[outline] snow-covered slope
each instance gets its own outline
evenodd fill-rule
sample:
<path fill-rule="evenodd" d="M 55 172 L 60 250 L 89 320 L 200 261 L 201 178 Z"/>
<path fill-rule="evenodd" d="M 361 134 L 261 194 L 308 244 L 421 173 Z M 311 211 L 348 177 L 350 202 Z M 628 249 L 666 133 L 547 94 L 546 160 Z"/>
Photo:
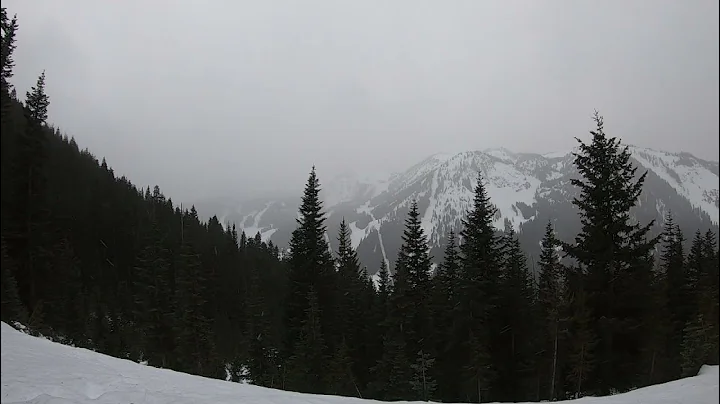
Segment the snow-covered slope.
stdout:
<path fill-rule="evenodd" d="M 24 334 L 2 322 L 1 339 L 2 365 L 0 403 L 87 404 L 139 404 L 144 403 L 167 404 L 204 404 L 280 404 L 369 404 L 377 401 L 341 397 L 301 394 L 199 377 L 162 369 L 158 369 L 103 355 L 87 350 L 66 346 Z M 698 376 L 636 390 L 628 393 L 598 398 L 590 397 L 572 401 L 581 404 L 709 404 L 718 402 L 718 366 L 705 366 Z"/>
<path fill-rule="evenodd" d="M 423 226 L 434 256 L 441 260 L 445 237 L 451 229 L 460 230 L 461 221 L 471 204 L 478 173 L 482 174 L 490 200 L 498 208 L 494 226 L 500 229 L 510 226 L 521 233 L 521 242 L 528 254 L 535 254 L 546 223 L 552 219 L 561 240 L 571 240 L 579 229 L 577 212 L 571 201 L 576 191 L 569 181 L 577 176 L 571 151 L 541 154 L 517 153 L 502 148 L 454 153 L 440 153 L 424 159 L 403 172 L 385 176 L 378 175 L 362 178 L 349 172 L 326 177 L 319 171 L 330 241 L 343 217 L 351 228 L 353 244 L 371 274 L 377 270 L 380 260 L 386 260 L 392 267 L 399 245 L 405 216 L 411 201 L 418 200 Z M 645 222 L 656 219 L 659 231 L 665 214 L 670 210 L 685 232 L 691 233 L 698 229 L 716 228 L 720 219 L 720 201 L 718 163 L 706 161 L 685 153 L 672 153 L 631 146 L 633 161 L 639 168 L 638 173 L 649 171 L 641 198 L 633 213 L 636 219 Z M 293 229 L 300 196 L 281 201 L 262 199 L 253 203 L 231 204 L 218 211 L 199 207 L 202 214 L 219 214 L 224 220 L 234 222 L 251 236 L 259 231 L 264 239 L 271 238 L 276 245 L 285 246 Z"/>

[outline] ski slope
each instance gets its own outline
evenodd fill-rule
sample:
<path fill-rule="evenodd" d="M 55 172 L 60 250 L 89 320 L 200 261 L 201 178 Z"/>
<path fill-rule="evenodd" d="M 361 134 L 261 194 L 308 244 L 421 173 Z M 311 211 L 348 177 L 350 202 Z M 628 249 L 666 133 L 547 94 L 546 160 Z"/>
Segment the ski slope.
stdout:
<path fill-rule="evenodd" d="M 168 370 L 158 369 L 103 355 L 87 350 L 66 346 L 24 334 L 2 322 L 1 345 L 1 403 L 77 404 L 141 404 L 145 403 L 162 404 L 170 403 L 183 404 L 230 404 L 369 404 L 378 401 L 295 393 L 193 376 Z M 589 397 L 574 401 L 580 404 L 713 404 L 718 402 L 718 366 L 705 366 L 698 376 L 608 397 L 598 398 Z"/>

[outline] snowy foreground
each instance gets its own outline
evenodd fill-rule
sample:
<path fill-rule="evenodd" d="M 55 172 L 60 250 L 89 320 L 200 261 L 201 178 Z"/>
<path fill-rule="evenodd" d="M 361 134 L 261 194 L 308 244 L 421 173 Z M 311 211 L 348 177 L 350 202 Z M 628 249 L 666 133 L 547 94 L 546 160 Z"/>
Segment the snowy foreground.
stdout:
<path fill-rule="evenodd" d="M 2 322 L 1 347 L 1 403 L 29 403 L 56 404 L 79 403 L 109 404 L 176 403 L 218 404 L 229 403 L 274 404 L 369 404 L 377 401 L 350 398 L 293 393 L 254 386 L 198 377 L 163 369 L 158 369 L 103 355 L 87 350 L 70 347 L 24 334 Z M 698 376 L 637 390 L 624 394 L 601 398 L 585 398 L 575 401 L 580 404 L 689 404 L 718 403 L 718 366 L 705 366 Z"/>

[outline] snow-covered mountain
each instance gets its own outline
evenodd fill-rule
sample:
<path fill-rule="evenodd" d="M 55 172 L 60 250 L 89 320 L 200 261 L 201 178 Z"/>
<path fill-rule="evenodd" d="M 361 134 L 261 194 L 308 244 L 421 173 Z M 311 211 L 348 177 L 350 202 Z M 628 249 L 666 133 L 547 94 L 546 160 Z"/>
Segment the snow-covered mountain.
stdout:
<path fill-rule="evenodd" d="M 347 397 L 304 394 L 200 377 L 164 369 L 159 369 L 104 355 L 85 349 L 74 348 L 22 333 L 2 321 L 0 325 L 1 331 L 2 371 L 1 378 L 0 403 L 11 403 L 103 404 L 158 403 L 206 403 L 269 404 L 273 403 L 304 404 L 370 404 L 378 401 Z M 697 376 L 639 389 L 627 393 L 604 397 L 587 397 L 579 400 L 563 401 L 568 403 L 603 404 L 651 403 L 658 404 L 709 404 L 718 402 L 718 366 L 703 366 Z"/>
<path fill-rule="evenodd" d="M 577 211 L 571 202 L 577 191 L 570 183 L 570 178 L 578 178 L 571 151 L 545 154 L 517 153 L 501 148 L 430 156 L 401 173 L 363 178 L 346 172 L 325 180 L 319 172 L 331 243 L 335 241 L 334 232 L 344 216 L 352 231 L 353 244 L 370 273 L 375 272 L 381 260 L 386 259 L 391 266 L 399 247 L 405 217 L 412 199 L 418 201 L 423 227 L 428 237 L 432 253 L 439 261 L 446 236 L 451 229 L 459 230 L 461 220 L 471 205 L 475 183 L 480 172 L 491 200 L 497 207 L 495 225 L 499 230 L 511 225 L 519 233 L 526 252 L 532 256 L 537 254 L 544 227 L 548 220 L 553 221 L 561 239 L 570 240 L 580 228 Z M 634 162 L 639 167 L 638 174 L 649 170 L 641 200 L 633 212 L 636 219 L 645 222 L 656 219 L 658 232 L 666 212 L 671 211 L 682 228 L 689 233 L 698 229 L 717 228 L 719 218 L 718 163 L 700 159 L 686 153 L 671 153 L 630 146 Z M 224 222 L 233 222 L 250 235 L 260 232 L 263 238 L 282 246 L 287 245 L 290 234 L 295 227 L 300 195 L 283 198 L 258 199 L 244 202 L 214 201 L 198 204 L 199 213 L 206 216 L 216 214 Z"/>

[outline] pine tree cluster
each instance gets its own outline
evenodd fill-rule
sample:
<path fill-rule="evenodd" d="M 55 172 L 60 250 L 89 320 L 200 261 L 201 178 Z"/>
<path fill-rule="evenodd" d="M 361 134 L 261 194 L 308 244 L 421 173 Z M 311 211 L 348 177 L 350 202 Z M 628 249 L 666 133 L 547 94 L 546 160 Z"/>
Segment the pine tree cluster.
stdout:
<path fill-rule="evenodd" d="M 580 175 L 574 182 L 582 228 L 573 242 L 559 241 L 548 222 L 536 271 L 531 271 L 513 229 L 499 231 L 493 226 L 495 210 L 479 175 L 472 205 L 459 230 L 450 232 L 441 266 L 433 265 L 416 202 L 410 204 L 400 249 L 390 273 L 388 262 L 381 262 L 375 285 L 352 246 L 350 228 L 344 220 L 337 231 L 338 249 L 331 252 L 320 194 L 321 184 L 312 168 L 288 251 L 219 222 L 216 217 L 201 222 L 195 209 L 175 206 L 158 187 L 139 189 L 46 122 L 49 104 L 44 71 L 22 103 L 7 80 L 12 77 L 17 18 L 10 19 L 2 8 L 2 30 L 2 321 L 19 323 L 62 342 L 156 366 L 206 376 L 295 391 L 392 400 L 428 400 L 448 402 L 537 401 L 613 393 L 695 374 L 703 364 L 718 364 L 718 242 L 714 232 L 696 233 L 687 254 L 685 239 L 669 213 L 659 240 L 647 237 L 651 223 L 637 224 L 628 212 L 638 201 L 645 177 L 632 166 L 628 149 L 604 133 L 602 117 L 596 114 L 590 142 L 580 141 L 574 161 Z"/>

